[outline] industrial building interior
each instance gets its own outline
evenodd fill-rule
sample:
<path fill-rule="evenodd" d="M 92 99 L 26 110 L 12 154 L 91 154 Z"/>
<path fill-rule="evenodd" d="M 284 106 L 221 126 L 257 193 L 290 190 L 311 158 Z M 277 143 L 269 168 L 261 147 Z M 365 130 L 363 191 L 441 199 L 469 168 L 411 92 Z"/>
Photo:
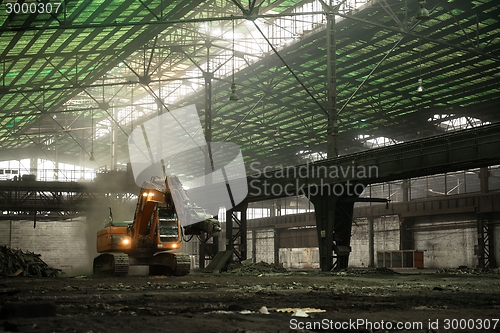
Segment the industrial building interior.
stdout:
<path fill-rule="evenodd" d="M 195 106 L 206 142 L 232 143 L 241 149 L 249 192 L 244 200 L 214 214 L 223 229 L 216 237 L 196 237 L 180 245 L 194 271 L 208 267 L 226 270 L 229 264 L 266 262 L 292 271 L 307 270 L 327 272 L 382 268 L 415 272 L 419 269 L 494 269 L 500 265 L 500 99 L 500 3 L 492 0 L 138 0 L 65 0 L 58 3 L 47 0 L 2 1 L 0 17 L 0 245 L 39 253 L 45 262 L 70 276 L 92 275 L 96 233 L 107 222 L 109 206 L 116 221 L 132 221 L 140 191 L 129 152 L 133 130 L 176 110 Z M 205 165 L 198 157 L 184 155 L 164 165 L 184 183 L 197 176 L 184 170 L 192 165 Z M 343 170 L 370 166 L 378 170 L 373 176 Z M 349 182 L 362 185 L 362 193 L 344 195 Z M 315 170 L 341 170 L 325 182 Z M 303 169 L 307 175 L 283 175 L 283 171 Z M 342 195 L 327 193 L 341 183 Z M 311 187 L 322 192 L 311 194 Z"/>

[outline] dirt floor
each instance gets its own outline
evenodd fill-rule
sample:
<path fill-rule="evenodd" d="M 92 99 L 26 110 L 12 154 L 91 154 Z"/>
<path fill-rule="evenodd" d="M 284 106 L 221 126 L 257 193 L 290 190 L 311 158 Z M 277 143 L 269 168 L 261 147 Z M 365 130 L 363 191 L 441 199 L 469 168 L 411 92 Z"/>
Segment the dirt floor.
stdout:
<path fill-rule="evenodd" d="M 193 272 L 185 277 L 134 276 L 106 278 L 81 276 L 77 277 L 37 278 L 16 277 L 0 279 L 0 331 L 27 332 L 263 332 L 335 331 L 340 332 L 500 332 L 500 273 L 477 273 L 471 270 L 428 271 L 410 270 L 399 273 L 386 269 L 374 270 L 350 270 L 335 273 L 305 272 L 278 272 L 258 267 L 254 269 L 237 269 L 231 272 L 216 274 Z"/>

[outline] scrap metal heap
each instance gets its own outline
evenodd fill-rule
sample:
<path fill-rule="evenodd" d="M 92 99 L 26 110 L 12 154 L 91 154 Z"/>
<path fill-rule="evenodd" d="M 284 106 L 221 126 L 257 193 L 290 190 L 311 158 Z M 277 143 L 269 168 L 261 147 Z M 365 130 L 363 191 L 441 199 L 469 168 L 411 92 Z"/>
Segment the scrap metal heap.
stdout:
<path fill-rule="evenodd" d="M 50 267 L 40 258 L 41 254 L 36 254 L 28 251 L 24 252 L 18 249 L 12 249 L 6 246 L 0 246 L 0 277 L 26 276 L 29 277 L 57 277 L 62 270 Z"/>

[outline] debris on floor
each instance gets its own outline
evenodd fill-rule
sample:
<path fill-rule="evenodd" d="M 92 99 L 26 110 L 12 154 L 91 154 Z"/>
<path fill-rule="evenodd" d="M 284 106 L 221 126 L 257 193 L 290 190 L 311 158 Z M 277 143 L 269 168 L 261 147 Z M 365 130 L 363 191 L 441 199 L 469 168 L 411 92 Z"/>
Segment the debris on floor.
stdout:
<path fill-rule="evenodd" d="M 62 278 L 23 278 L 0 279 L 0 288 L 18 289 L 18 293 L 12 296 L 0 296 L 0 306 L 12 302 L 30 303 L 34 308 L 16 308 L 16 304 L 9 305 L 0 316 L 0 331 L 41 332 L 104 332 L 108 333 L 143 332 L 146 326 L 150 332 L 181 331 L 185 333 L 214 332 L 309 332 L 343 331 L 330 325 L 362 319 L 364 324 L 363 328 L 343 330 L 354 333 L 369 332 L 367 323 L 391 322 L 393 329 L 388 332 L 430 332 L 428 324 L 442 318 L 484 318 L 480 323 L 489 323 L 485 318 L 498 318 L 500 286 L 498 275 L 441 275 L 427 269 L 421 273 L 404 271 L 399 275 L 374 274 L 340 277 L 325 272 L 305 275 L 292 273 L 258 278 L 258 274 L 239 275 L 229 273 L 211 274 L 195 271 L 183 277 L 170 277 L 160 280 L 148 276 L 106 277 L 90 277 L 86 279 Z M 36 302 L 52 302 L 56 304 L 55 318 L 53 309 L 47 314 L 39 312 L 37 317 L 25 318 L 18 315 L 46 309 L 43 305 Z M 423 323 L 424 329 L 395 330 L 397 322 Z M 328 323 L 328 328 L 306 328 L 305 323 Z M 291 316 L 306 313 L 309 317 Z M 435 286 L 445 289 L 441 291 L 433 290 Z M 239 314 L 244 310 L 249 310 L 250 314 Z M 263 306 L 267 307 L 268 316 Z M 375 329 L 380 333 L 385 330 Z M 472 329 L 465 331 L 480 331 Z"/>
<path fill-rule="evenodd" d="M 249 314 L 252 314 L 253 312 L 249 310 L 243 310 L 238 313 L 242 314 L 247 315 Z"/>
<path fill-rule="evenodd" d="M 20 289 L 14 288 L 9 288 L 8 285 L 4 284 L 0 284 L 0 300 L 2 296 L 11 296 L 16 294 L 20 292 Z"/>
<path fill-rule="evenodd" d="M 241 275 L 253 275 L 258 274 L 256 275 L 275 273 L 288 273 L 288 269 L 284 268 L 282 264 L 277 265 L 268 263 L 262 261 L 257 263 L 247 263 L 235 266 L 230 266 L 228 269 L 228 273 L 231 273 Z"/>
<path fill-rule="evenodd" d="M 292 316 L 305 317 L 309 317 L 309 313 L 321 313 L 326 312 L 326 310 L 314 308 L 279 308 L 281 309 L 276 309 L 276 312 L 281 313 L 292 313 Z"/>
<path fill-rule="evenodd" d="M 263 306 L 259 309 L 259 313 L 262 314 L 270 314 L 267 307 L 265 306 Z"/>
<path fill-rule="evenodd" d="M 292 316 L 299 317 L 309 317 L 309 316 L 306 312 L 301 309 L 299 309 L 293 313 Z"/>
<path fill-rule="evenodd" d="M 448 274 L 455 274 L 459 275 L 464 274 L 476 275 L 487 274 L 500 274 L 500 268 L 469 268 L 465 266 L 461 266 L 457 268 L 445 268 L 438 271 L 435 273 Z"/>
<path fill-rule="evenodd" d="M 17 276 L 40 277 L 57 277 L 61 270 L 50 267 L 39 257 L 42 255 L 26 251 L 12 249 L 6 246 L 0 246 L 0 277 L 13 277 Z"/>
<path fill-rule="evenodd" d="M 378 274 L 389 274 L 387 275 L 401 274 L 389 268 L 385 267 L 379 267 L 372 270 L 375 272 L 373 273 Z"/>
<path fill-rule="evenodd" d="M 350 275 L 354 276 L 361 275 L 369 274 L 386 275 L 390 275 L 401 274 L 389 268 L 383 267 L 377 267 L 379 268 L 369 269 L 359 269 L 349 268 L 331 272 L 335 275 L 341 276 Z"/>

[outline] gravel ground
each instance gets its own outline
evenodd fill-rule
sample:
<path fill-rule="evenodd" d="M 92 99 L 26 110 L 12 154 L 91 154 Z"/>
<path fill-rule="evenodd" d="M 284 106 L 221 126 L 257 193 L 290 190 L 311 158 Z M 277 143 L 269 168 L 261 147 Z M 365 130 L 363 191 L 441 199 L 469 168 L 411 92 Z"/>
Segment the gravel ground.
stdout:
<path fill-rule="evenodd" d="M 237 268 L 230 272 L 215 274 L 195 272 L 183 277 L 135 276 L 106 278 L 86 276 L 73 277 L 37 278 L 16 277 L 0 279 L 0 331 L 25 332 L 265 332 L 304 332 L 308 331 L 365 332 L 401 332 L 405 331 L 424 332 L 500 332 L 500 282 L 499 273 L 483 273 L 471 270 L 447 270 L 431 272 L 417 270 L 396 272 L 389 270 L 350 270 L 335 273 L 307 272 L 287 272 L 272 268 Z M 398 324 L 407 325 L 407 330 L 397 328 Z"/>

